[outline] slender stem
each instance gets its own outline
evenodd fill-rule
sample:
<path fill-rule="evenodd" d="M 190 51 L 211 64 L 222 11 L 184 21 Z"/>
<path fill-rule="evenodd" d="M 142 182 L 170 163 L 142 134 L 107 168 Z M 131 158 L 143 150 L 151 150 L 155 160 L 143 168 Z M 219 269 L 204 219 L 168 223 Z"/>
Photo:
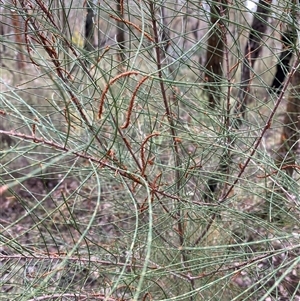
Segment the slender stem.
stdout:
<path fill-rule="evenodd" d="M 231 185 L 225 195 L 219 200 L 219 204 L 223 203 L 227 198 L 237 183 L 240 179 L 242 175 L 245 171 L 247 167 L 255 153 L 262 140 L 263 137 L 267 131 L 270 127 L 275 114 L 277 111 L 283 99 L 283 97 L 291 80 L 291 79 L 296 71 L 297 71 L 300 60 L 298 57 L 292 68 L 292 70 L 288 75 L 288 77 L 278 98 L 271 113 L 270 114 L 262 131 L 259 137 L 257 138 L 253 148 L 250 154 L 241 169 L 238 175 L 235 180 Z"/>
<path fill-rule="evenodd" d="M 152 21 L 153 31 L 155 43 L 156 63 L 158 71 L 158 76 L 160 80 L 160 87 L 162 95 L 165 110 L 167 118 L 169 123 L 172 139 L 174 151 L 175 171 L 175 177 L 177 193 L 178 195 L 181 187 L 181 178 L 180 171 L 179 167 L 181 163 L 180 160 L 179 146 L 176 137 L 176 133 L 175 126 L 170 107 L 168 101 L 166 93 L 166 89 L 164 84 L 163 77 L 160 51 L 158 33 L 157 22 L 155 14 L 155 8 L 153 2 L 149 1 L 151 17 Z M 181 208 L 181 204 L 179 202 L 177 214 L 178 218 L 177 223 L 180 245 L 183 246 L 184 242 L 184 233 L 183 216 Z M 185 255 L 183 255 L 185 262 Z"/>

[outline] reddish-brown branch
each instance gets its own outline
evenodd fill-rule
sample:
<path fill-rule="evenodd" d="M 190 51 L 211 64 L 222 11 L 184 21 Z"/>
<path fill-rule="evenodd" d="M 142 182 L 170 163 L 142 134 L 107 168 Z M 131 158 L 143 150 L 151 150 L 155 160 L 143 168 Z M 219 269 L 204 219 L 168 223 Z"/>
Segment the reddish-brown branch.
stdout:
<path fill-rule="evenodd" d="M 98 56 L 97 62 L 89 69 L 92 70 L 97 66 L 99 65 L 97 64 L 99 64 L 101 60 L 104 56 L 110 49 L 110 48 L 108 45 L 103 52 L 99 58 Z"/>
<path fill-rule="evenodd" d="M 143 32 L 143 30 L 139 28 L 140 27 L 131 22 L 127 20 L 122 19 L 112 15 L 110 17 L 116 20 L 116 21 L 123 22 L 128 25 L 132 26 L 133 27 L 141 33 L 152 42 L 155 42 L 155 40 L 150 36 L 151 35 L 145 32 Z"/>
<path fill-rule="evenodd" d="M 100 96 L 100 101 L 98 117 L 100 119 L 102 115 L 104 104 L 105 97 L 110 87 L 114 82 L 123 77 L 129 76 L 132 75 L 138 75 L 139 73 L 140 72 L 136 71 L 131 70 L 133 71 L 128 71 L 120 74 L 115 77 L 112 79 L 110 81 L 105 88 L 102 93 L 101 98 Z"/>
<path fill-rule="evenodd" d="M 76 157 L 83 158 L 92 162 L 100 164 L 99 165 L 99 167 L 107 167 L 112 170 L 125 177 L 130 179 L 139 184 L 143 184 L 141 180 L 137 177 L 123 169 L 119 168 L 121 167 L 116 167 L 108 163 L 107 160 L 101 160 L 96 158 L 92 156 L 87 155 L 83 153 L 75 151 L 70 149 L 65 146 L 63 146 L 52 141 L 46 140 L 42 138 L 37 138 L 36 136 L 32 135 L 27 135 L 20 133 L 0 130 L 0 133 L 7 134 L 7 135 L 27 140 L 30 140 L 36 143 L 40 143 L 54 148 L 61 151 L 65 152 L 70 153 L 76 156 Z"/>
<path fill-rule="evenodd" d="M 58 300 L 64 298 L 76 298 L 76 300 L 89 300 L 90 298 L 100 300 L 114 301 L 118 301 L 120 300 L 119 298 L 107 297 L 106 295 L 98 293 L 85 293 L 87 294 L 79 293 L 60 293 L 62 294 L 56 293 L 58 294 L 44 295 L 37 297 L 32 298 L 34 299 L 30 299 L 27 301 L 34 301 L 53 300 Z"/>
<path fill-rule="evenodd" d="M 144 76 L 146 77 L 143 77 L 136 87 L 132 95 L 128 109 L 125 123 L 121 126 L 121 129 L 126 129 L 129 125 L 134 103 L 134 100 L 138 91 L 141 86 L 148 78 L 148 76 Z"/>
<path fill-rule="evenodd" d="M 149 135 L 144 139 L 144 140 L 141 145 L 141 156 L 142 166 L 142 170 L 141 174 L 143 178 L 145 174 L 145 170 L 147 165 L 145 158 L 145 145 L 151 138 L 155 136 L 159 136 L 161 134 L 159 133 L 153 133 Z"/>

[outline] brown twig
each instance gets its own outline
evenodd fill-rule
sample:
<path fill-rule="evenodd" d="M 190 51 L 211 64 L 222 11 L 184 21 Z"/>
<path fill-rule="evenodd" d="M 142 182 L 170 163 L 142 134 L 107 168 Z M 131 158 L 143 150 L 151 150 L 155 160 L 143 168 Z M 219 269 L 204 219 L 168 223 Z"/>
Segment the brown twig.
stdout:
<path fill-rule="evenodd" d="M 121 126 L 121 129 L 126 129 L 129 125 L 134 103 L 134 100 L 138 91 L 141 86 L 149 77 L 150 76 L 147 76 L 143 77 L 136 87 L 132 95 L 128 109 L 125 123 Z"/>
<path fill-rule="evenodd" d="M 99 64 L 101 60 L 104 56 L 110 49 L 109 45 L 108 47 L 107 45 L 105 49 L 103 52 L 100 57 L 99 56 L 96 62 L 90 69 L 91 70 L 92 70 Z"/>
<path fill-rule="evenodd" d="M 300 166 L 296 164 L 287 164 L 289 165 L 282 166 L 281 165 L 280 170 L 283 170 L 291 168 L 300 170 Z M 280 171 L 278 170 L 274 170 L 274 171 L 268 174 L 259 176 L 259 175 L 255 177 L 260 178 L 267 178 L 273 175 L 278 173 Z"/>
<path fill-rule="evenodd" d="M 87 160 L 89 160 L 95 163 L 98 163 L 100 168 L 107 167 L 112 170 L 125 177 L 132 180 L 137 183 L 143 185 L 142 181 L 140 179 L 124 169 L 119 168 L 121 167 L 116 167 L 110 164 L 105 160 L 98 159 L 92 156 L 87 155 L 83 153 L 76 151 L 70 149 L 65 146 L 63 146 L 52 141 L 46 140 L 42 138 L 38 138 L 32 135 L 27 135 L 20 133 L 9 131 L 11 132 L 7 131 L 0 130 L 0 133 L 6 134 L 10 136 L 16 137 L 21 139 L 30 140 L 36 143 L 40 143 L 54 148 L 61 151 L 75 155 L 76 157 L 83 158 Z"/>
<path fill-rule="evenodd" d="M 145 175 L 145 171 L 147 164 L 146 160 L 145 159 L 145 144 L 153 137 L 158 136 L 161 134 L 159 133 L 153 133 L 149 135 L 144 139 L 144 140 L 141 145 L 141 150 L 140 148 L 141 154 L 142 167 L 142 171 L 141 174 L 143 178 Z"/>
<path fill-rule="evenodd" d="M 124 23 L 133 27 L 141 33 L 152 42 L 155 42 L 155 38 L 154 40 L 147 32 L 143 32 L 143 30 L 133 23 L 127 20 L 116 17 L 116 16 L 111 15 L 109 16 L 117 21 L 124 22 Z"/>
<path fill-rule="evenodd" d="M 99 120 L 101 118 L 103 111 L 105 97 L 110 87 L 114 82 L 123 77 L 129 76 L 132 75 L 137 75 L 140 73 L 137 71 L 131 70 L 133 71 L 127 71 L 118 75 L 109 81 L 109 82 L 106 86 L 102 93 L 101 97 L 100 98 L 100 102 L 98 116 Z"/>
<path fill-rule="evenodd" d="M 58 300 L 64 298 L 71 298 L 71 299 L 75 298 L 75 300 L 90 300 L 90 298 L 100 300 L 114 301 L 118 301 L 120 300 L 119 298 L 107 297 L 107 296 L 103 294 L 93 293 L 88 294 L 87 292 L 86 294 L 80 293 L 62 293 L 60 294 L 56 293 L 58 294 L 44 295 L 37 297 L 32 298 L 34 299 L 28 299 L 28 301 L 34 301 L 53 300 Z"/>

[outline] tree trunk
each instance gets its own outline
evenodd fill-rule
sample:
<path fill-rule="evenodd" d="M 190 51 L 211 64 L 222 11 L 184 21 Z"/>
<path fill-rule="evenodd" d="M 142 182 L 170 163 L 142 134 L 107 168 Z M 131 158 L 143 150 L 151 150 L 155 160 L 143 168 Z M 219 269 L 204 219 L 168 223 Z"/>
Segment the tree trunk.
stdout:
<path fill-rule="evenodd" d="M 296 16 L 298 0 L 292 0 L 292 6 L 290 16 L 291 22 L 287 22 L 287 30 L 281 35 L 281 39 L 282 45 L 283 50 L 278 61 L 276 68 L 276 73 L 271 86 L 271 90 L 279 94 L 283 85 L 286 76 L 290 70 L 290 61 L 292 57 L 294 48 L 296 47 L 297 35 L 297 16 Z"/>
<path fill-rule="evenodd" d="M 17 50 L 18 48 L 17 55 L 17 66 L 18 70 L 22 70 L 24 67 L 25 63 L 25 59 L 22 48 L 22 45 L 25 44 L 24 41 L 24 30 L 21 26 L 21 22 L 19 16 L 16 11 L 11 11 L 12 23 L 13 28 L 15 33 L 15 39 Z"/>
<path fill-rule="evenodd" d="M 205 74 L 205 79 L 207 83 L 205 88 L 208 92 L 208 103 L 209 107 L 213 109 L 216 105 L 220 103 L 221 95 L 221 89 L 220 84 L 222 80 L 223 76 L 223 70 L 224 44 L 220 18 L 224 15 L 225 8 L 223 5 L 225 0 L 218 0 L 218 2 L 212 2 L 210 9 L 211 13 L 210 18 L 211 26 L 214 26 L 213 30 L 208 40 L 206 57 Z"/>
<path fill-rule="evenodd" d="M 124 23 L 121 21 L 117 21 L 117 30 L 116 39 L 120 49 L 120 53 L 121 61 L 125 61 L 125 56 L 124 52 L 125 48 L 125 32 Z M 124 17 L 123 5 L 123 1 L 122 0 L 118 0 L 117 5 L 117 11 L 119 15 L 119 16 L 122 20 Z"/>
<path fill-rule="evenodd" d="M 94 17 L 93 4 L 93 0 L 92 2 L 91 0 L 86 2 L 87 12 L 85 23 L 85 38 L 84 49 L 90 52 L 94 50 L 94 23 L 93 19 Z"/>
<path fill-rule="evenodd" d="M 295 152 L 298 147 L 300 135 L 299 133 L 300 129 L 300 121 L 299 117 L 300 113 L 300 103 L 299 99 L 300 95 L 300 70 L 297 70 L 291 80 L 291 90 L 289 94 L 288 101 L 283 123 L 284 124 L 282 133 L 280 146 L 276 160 L 277 166 L 282 169 L 283 168 L 289 176 L 292 176 L 293 172 L 295 168 L 295 160 L 296 154 Z"/>
<path fill-rule="evenodd" d="M 262 48 L 262 43 L 263 37 L 267 29 L 268 25 L 268 18 L 270 11 L 271 0 L 259 0 L 257 11 L 254 16 L 251 28 L 246 46 L 245 46 L 243 63 L 242 67 L 240 88 L 238 94 L 238 98 L 237 103 L 235 108 L 235 112 L 238 116 L 237 117 L 238 122 L 236 126 L 240 125 L 242 121 L 241 117 L 244 117 L 247 103 L 248 103 L 248 96 L 250 88 L 251 78 L 251 70 L 254 66 L 255 62 L 259 56 L 261 52 Z"/>

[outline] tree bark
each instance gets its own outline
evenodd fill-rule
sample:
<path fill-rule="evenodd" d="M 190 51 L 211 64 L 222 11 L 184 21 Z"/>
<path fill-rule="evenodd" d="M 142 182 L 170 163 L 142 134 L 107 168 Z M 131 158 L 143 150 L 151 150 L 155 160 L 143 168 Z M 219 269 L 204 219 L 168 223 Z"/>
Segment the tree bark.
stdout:
<path fill-rule="evenodd" d="M 94 50 L 94 22 L 93 20 L 94 16 L 93 5 L 93 1 L 87 1 L 86 4 L 87 9 L 87 13 L 85 23 L 85 38 L 84 49 L 90 52 Z"/>
<path fill-rule="evenodd" d="M 218 2 L 212 2 L 210 7 L 211 13 L 210 18 L 211 26 L 215 26 L 214 27 L 211 34 L 208 40 L 206 56 L 205 75 L 205 79 L 207 83 L 205 88 L 208 92 L 208 106 L 213 109 L 214 109 L 216 105 L 220 103 L 221 95 L 221 89 L 220 84 L 222 80 L 223 76 L 224 45 L 222 29 L 222 23 L 220 20 L 225 11 L 224 0 L 218 0 Z"/>
<path fill-rule="evenodd" d="M 297 70 L 290 81 L 292 86 L 289 94 L 286 111 L 284 116 L 283 127 L 281 138 L 280 148 L 279 148 L 276 160 L 277 166 L 282 169 L 283 168 L 289 176 L 292 176 L 293 172 L 295 168 L 296 149 L 298 148 L 300 135 L 299 133 L 300 129 L 300 121 L 299 117 L 300 113 L 300 70 Z"/>
<path fill-rule="evenodd" d="M 263 37 L 267 29 L 268 25 L 268 18 L 270 11 L 271 0 L 259 0 L 256 13 L 255 13 L 252 24 L 247 43 L 246 44 L 244 52 L 244 56 L 241 74 L 241 79 L 240 90 L 239 88 L 237 103 L 235 108 L 235 112 L 238 116 L 237 117 L 238 122 L 237 127 L 241 124 L 242 120 L 241 117 L 244 117 L 247 103 L 249 102 L 248 97 L 250 88 L 251 80 L 251 69 L 253 69 L 255 63 L 261 52 L 262 48 L 262 43 Z"/>

